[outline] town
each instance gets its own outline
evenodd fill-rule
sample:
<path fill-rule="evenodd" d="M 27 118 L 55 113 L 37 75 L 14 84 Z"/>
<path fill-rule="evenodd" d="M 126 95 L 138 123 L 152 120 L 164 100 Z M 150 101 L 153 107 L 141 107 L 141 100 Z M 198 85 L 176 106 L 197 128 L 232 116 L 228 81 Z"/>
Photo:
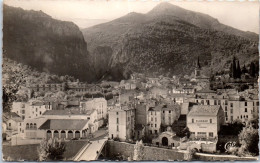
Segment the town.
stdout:
<path fill-rule="evenodd" d="M 258 73 L 253 62 L 249 68 L 240 67 L 238 60 L 234 57 L 229 68 L 224 72 L 207 76 L 203 72 L 199 56 L 194 63 L 194 72 L 189 76 L 147 76 L 141 73 L 132 73 L 130 79 L 118 82 L 112 81 L 104 81 L 94 84 L 83 83 L 78 80 L 60 83 L 38 84 L 24 84 L 23 89 L 27 98 L 18 98 L 12 102 L 10 112 L 4 113 L 2 126 L 3 144 L 3 156 L 5 160 L 39 160 L 36 148 L 42 147 L 44 143 L 50 141 L 65 142 L 66 150 L 59 159 L 57 153 L 53 160 L 71 160 L 75 161 L 92 160 L 187 160 L 196 159 L 200 160 L 223 156 L 222 160 L 226 160 L 227 154 L 234 160 L 245 157 L 254 160 L 259 153 L 256 140 L 246 134 L 252 135 L 256 132 L 258 139 L 258 120 L 259 108 Z M 27 145 L 33 146 L 30 156 L 17 154 L 20 152 L 12 152 L 15 147 L 21 147 Z M 3 85 L 8 84 L 8 78 L 4 78 Z M 137 155 L 143 153 L 142 157 Z M 24 148 L 20 149 L 29 150 Z"/>

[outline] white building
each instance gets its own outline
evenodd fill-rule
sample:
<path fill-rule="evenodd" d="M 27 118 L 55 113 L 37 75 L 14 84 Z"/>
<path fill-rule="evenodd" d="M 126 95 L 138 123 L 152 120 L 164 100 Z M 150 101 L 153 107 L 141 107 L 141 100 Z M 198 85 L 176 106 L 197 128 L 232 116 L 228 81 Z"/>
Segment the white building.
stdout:
<path fill-rule="evenodd" d="M 12 112 L 14 112 L 20 116 L 23 120 L 27 118 L 35 118 L 40 116 L 47 110 L 52 110 L 52 106 L 50 102 L 35 101 L 31 101 L 29 102 L 13 102 L 12 108 Z"/>
<path fill-rule="evenodd" d="M 135 109 L 131 107 L 125 106 L 117 106 L 117 107 L 109 111 L 109 138 L 114 139 L 114 138 L 118 138 L 123 141 L 131 139 L 133 139 L 134 135 L 135 119 Z"/>
<path fill-rule="evenodd" d="M 94 99 L 89 99 L 85 101 L 80 101 L 80 109 L 83 110 L 96 110 L 97 112 L 97 118 L 98 120 L 107 119 L 107 100 L 104 98 L 92 98 Z M 99 126 L 101 126 L 103 123 L 104 122 L 100 122 Z"/>
<path fill-rule="evenodd" d="M 23 123 L 21 125 L 21 130 L 20 128 L 18 132 L 22 134 L 24 138 L 46 138 L 52 134 L 52 138 L 54 134 L 58 132 L 59 135 L 64 132 L 64 134 L 70 132 L 71 134 L 71 132 L 75 135 L 76 130 L 72 130 L 73 124 L 70 124 L 70 127 L 65 125 L 69 123 L 67 121 L 73 122 L 75 126 L 77 124 L 81 124 L 80 121 L 82 121 L 86 122 L 87 126 L 86 128 L 84 124 L 84 126 L 87 132 L 83 134 L 83 131 L 79 131 L 80 133 L 86 136 L 87 133 L 93 133 L 98 130 L 97 114 L 97 110 L 91 110 L 81 111 L 78 109 L 68 109 L 64 110 L 48 110 L 38 117 L 25 119 Z M 55 123 L 62 125 L 61 121 L 65 124 L 61 127 L 63 128 L 58 129 L 55 125 Z M 49 126 L 49 129 L 48 127 L 48 123 L 50 123 L 54 126 Z M 45 124 L 44 127 L 40 127 L 44 124 Z M 72 138 L 70 137 L 63 137 L 66 138 Z M 77 128 L 77 126 L 74 127 Z"/>
<path fill-rule="evenodd" d="M 191 137 L 204 138 L 214 138 L 218 136 L 218 131 L 220 130 L 220 126 L 224 123 L 224 112 L 221 107 L 220 105 L 216 105 L 212 106 L 208 105 L 194 105 L 191 110 L 188 114 L 187 119 L 187 126 L 189 129 L 191 133 Z"/>

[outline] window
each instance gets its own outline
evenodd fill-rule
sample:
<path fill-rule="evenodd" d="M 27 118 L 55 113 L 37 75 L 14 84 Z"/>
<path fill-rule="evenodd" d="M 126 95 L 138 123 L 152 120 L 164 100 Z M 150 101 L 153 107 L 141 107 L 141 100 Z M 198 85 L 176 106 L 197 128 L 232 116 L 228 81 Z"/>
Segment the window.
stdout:
<path fill-rule="evenodd" d="M 150 130 L 150 134 L 152 134 L 152 130 Z"/>
<path fill-rule="evenodd" d="M 217 105 L 217 101 L 215 99 L 214 101 L 214 105 Z"/>
<path fill-rule="evenodd" d="M 228 117 L 226 117 L 226 121 L 228 121 Z"/>
<path fill-rule="evenodd" d="M 213 137 L 213 132 L 209 132 L 209 137 Z"/>
<path fill-rule="evenodd" d="M 233 103 L 230 103 L 230 107 L 233 107 Z"/>
<path fill-rule="evenodd" d="M 247 106 L 247 102 L 245 102 L 245 106 Z"/>
<path fill-rule="evenodd" d="M 165 111 L 162 112 L 165 113 Z"/>
<path fill-rule="evenodd" d="M 231 118 L 231 121 L 233 121 L 233 116 L 229 117 Z"/>
<path fill-rule="evenodd" d="M 226 99 L 225 101 L 225 105 L 228 105 L 228 101 Z"/>
<path fill-rule="evenodd" d="M 130 121 L 130 117 L 128 117 L 128 121 Z"/>
<path fill-rule="evenodd" d="M 41 116 L 41 112 L 40 110 L 40 114 Z"/>
<path fill-rule="evenodd" d="M 25 110 L 21 110 L 21 113 L 24 114 L 25 114 Z"/>
<path fill-rule="evenodd" d="M 225 106 L 225 111 L 227 111 L 227 106 Z"/>
<path fill-rule="evenodd" d="M 11 123 L 9 123 L 9 127 L 11 127 Z"/>
<path fill-rule="evenodd" d="M 171 113 L 171 111 L 168 112 Z"/>
<path fill-rule="evenodd" d="M 115 113 L 118 115 L 118 112 Z"/>
<path fill-rule="evenodd" d="M 218 105 L 221 105 L 221 101 L 219 99 L 218 101 Z"/>
<path fill-rule="evenodd" d="M 157 134 L 157 130 L 155 130 L 155 134 Z"/>
<path fill-rule="evenodd" d="M 192 123 L 194 123 L 194 119 L 192 119 Z"/>
<path fill-rule="evenodd" d="M 153 121 L 153 118 L 151 118 L 151 121 Z"/>
<path fill-rule="evenodd" d="M 119 122 L 119 118 L 117 118 L 117 125 Z"/>
<path fill-rule="evenodd" d="M 153 124 L 151 124 L 151 127 L 153 127 Z"/>
<path fill-rule="evenodd" d="M 230 109 L 230 113 L 233 114 L 233 109 Z"/>
<path fill-rule="evenodd" d="M 212 119 L 210 119 L 210 123 L 212 123 Z"/>
<path fill-rule="evenodd" d="M 155 114 L 156 116 L 156 111 Z"/>
<path fill-rule="evenodd" d="M 256 102 L 256 105 L 259 106 L 259 102 Z"/>
<path fill-rule="evenodd" d="M 21 126 L 21 123 L 18 124 Z"/>
<path fill-rule="evenodd" d="M 247 108 L 245 108 L 245 112 L 247 112 Z"/>
<path fill-rule="evenodd" d="M 152 112 L 151 110 L 151 115 L 153 115 Z"/>
<path fill-rule="evenodd" d="M 155 129 L 157 126 L 157 124 L 155 124 Z"/>
<path fill-rule="evenodd" d="M 155 122 L 157 122 L 157 118 L 155 118 Z"/>
<path fill-rule="evenodd" d="M 228 116 L 226 111 L 225 113 L 225 117 L 227 117 Z"/>
<path fill-rule="evenodd" d="M 117 131 L 119 131 L 119 126 L 117 124 Z"/>

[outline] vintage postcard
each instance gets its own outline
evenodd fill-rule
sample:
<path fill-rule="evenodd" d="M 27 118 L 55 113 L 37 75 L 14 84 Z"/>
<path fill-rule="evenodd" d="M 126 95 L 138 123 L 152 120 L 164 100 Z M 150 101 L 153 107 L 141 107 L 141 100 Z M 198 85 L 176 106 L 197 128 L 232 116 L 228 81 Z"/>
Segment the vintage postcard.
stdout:
<path fill-rule="evenodd" d="M 174 161 L 257 161 L 259 154 L 258 141 L 259 89 L 258 85 L 259 69 L 258 36 L 259 32 L 259 2 L 191 1 L 134 1 L 120 0 L 116 1 L 102 0 L 4 0 L 3 5 L 2 94 L 2 161 Z"/>

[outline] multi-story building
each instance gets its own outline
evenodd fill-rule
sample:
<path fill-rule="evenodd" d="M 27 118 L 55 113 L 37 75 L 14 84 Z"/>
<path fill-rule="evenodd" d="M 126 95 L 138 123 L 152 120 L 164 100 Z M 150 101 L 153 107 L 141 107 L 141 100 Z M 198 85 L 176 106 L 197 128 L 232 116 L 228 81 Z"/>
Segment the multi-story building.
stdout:
<path fill-rule="evenodd" d="M 23 120 L 26 118 L 33 118 L 41 116 L 46 110 L 52 110 L 52 106 L 50 102 L 35 101 L 31 101 L 29 102 L 13 102 L 12 108 L 12 112 L 14 112 L 20 116 Z"/>
<path fill-rule="evenodd" d="M 254 98 L 244 98 L 238 95 L 229 95 L 225 93 L 223 93 L 219 95 L 215 94 L 216 95 L 205 95 L 197 96 L 195 100 L 196 103 L 203 105 L 221 105 L 224 111 L 225 117 L 225 123 L 231 123 L 235 120 L 238 119 L 244 122 L 254 117 L 257 117 L 258 113 L 259 101 L 256 97 Z"/>
<path fill-rule="evenodd" d="M 85 100 L 80 101 L 80 109 L 83 110 L 95 110 L 93 109 L 97 110 L 97 118 L 99 122 L 99 126 L 101 126 L 103 124 L 103 120 L 106 119 L 107 119 L 107 100 L 104 98 L 92 98 L 94 99 L 90 99 L 83 101 Z"/>
<path fill-rule="evenodd" d="M 151 134 L 159 134 L 160 132 L 161 122 L 162 122 L 161 118 L 162 106 L 160 105 L 158 105 L 154 107 L 149 107 L 147 117 L 148 133 Z"/>
<path fill-rule="evenodd" d="M 179 116 L 180 118 L 181 109 L 180 105 L 176 104 L 170 105 L 163 104 L 165 105 L 162 105 L 162 110 L 161 108 L 162 112 L 161 111 L 162 115 L 162 119 L 161 117 L 162 122 L 161 122 L 162 124 L 167 126 L 171 126 L 172 124 L 173 123 L 178 120 Z"/>
<path fill-rule="evenodd" d="M 220 126 L 224 123 L 224 112 L 220 105 L 194 105 L 190 111 L 187 116 L 187 126 L 189 129 L 191 133 L 191 137 L 204 138 L 214 138 L 218 136 L 218 131 L 220 130 Z"/>
<path fill-rule="evenodd" d="M 135 121 L 135 110 L 133 107 L 125 105 L 124 106 L 120 105 L 117 105 L 116 108 L 113 109 L 109 111 L 109 138 L 114 139 L 114 138 L 118 138 L 123 141 L 127 140 L 134 139 Z"/>
<path fill-rule="evenodd" d="M 145 136 L 145 135 L 147 132 L 147 117 L 148 109 L 147 105 L 143 102 L 138 101 L 138 104 L 135 105 L 136 110 L 135 115 L 135 139 L 139 140 L 140 139 Z"/>

